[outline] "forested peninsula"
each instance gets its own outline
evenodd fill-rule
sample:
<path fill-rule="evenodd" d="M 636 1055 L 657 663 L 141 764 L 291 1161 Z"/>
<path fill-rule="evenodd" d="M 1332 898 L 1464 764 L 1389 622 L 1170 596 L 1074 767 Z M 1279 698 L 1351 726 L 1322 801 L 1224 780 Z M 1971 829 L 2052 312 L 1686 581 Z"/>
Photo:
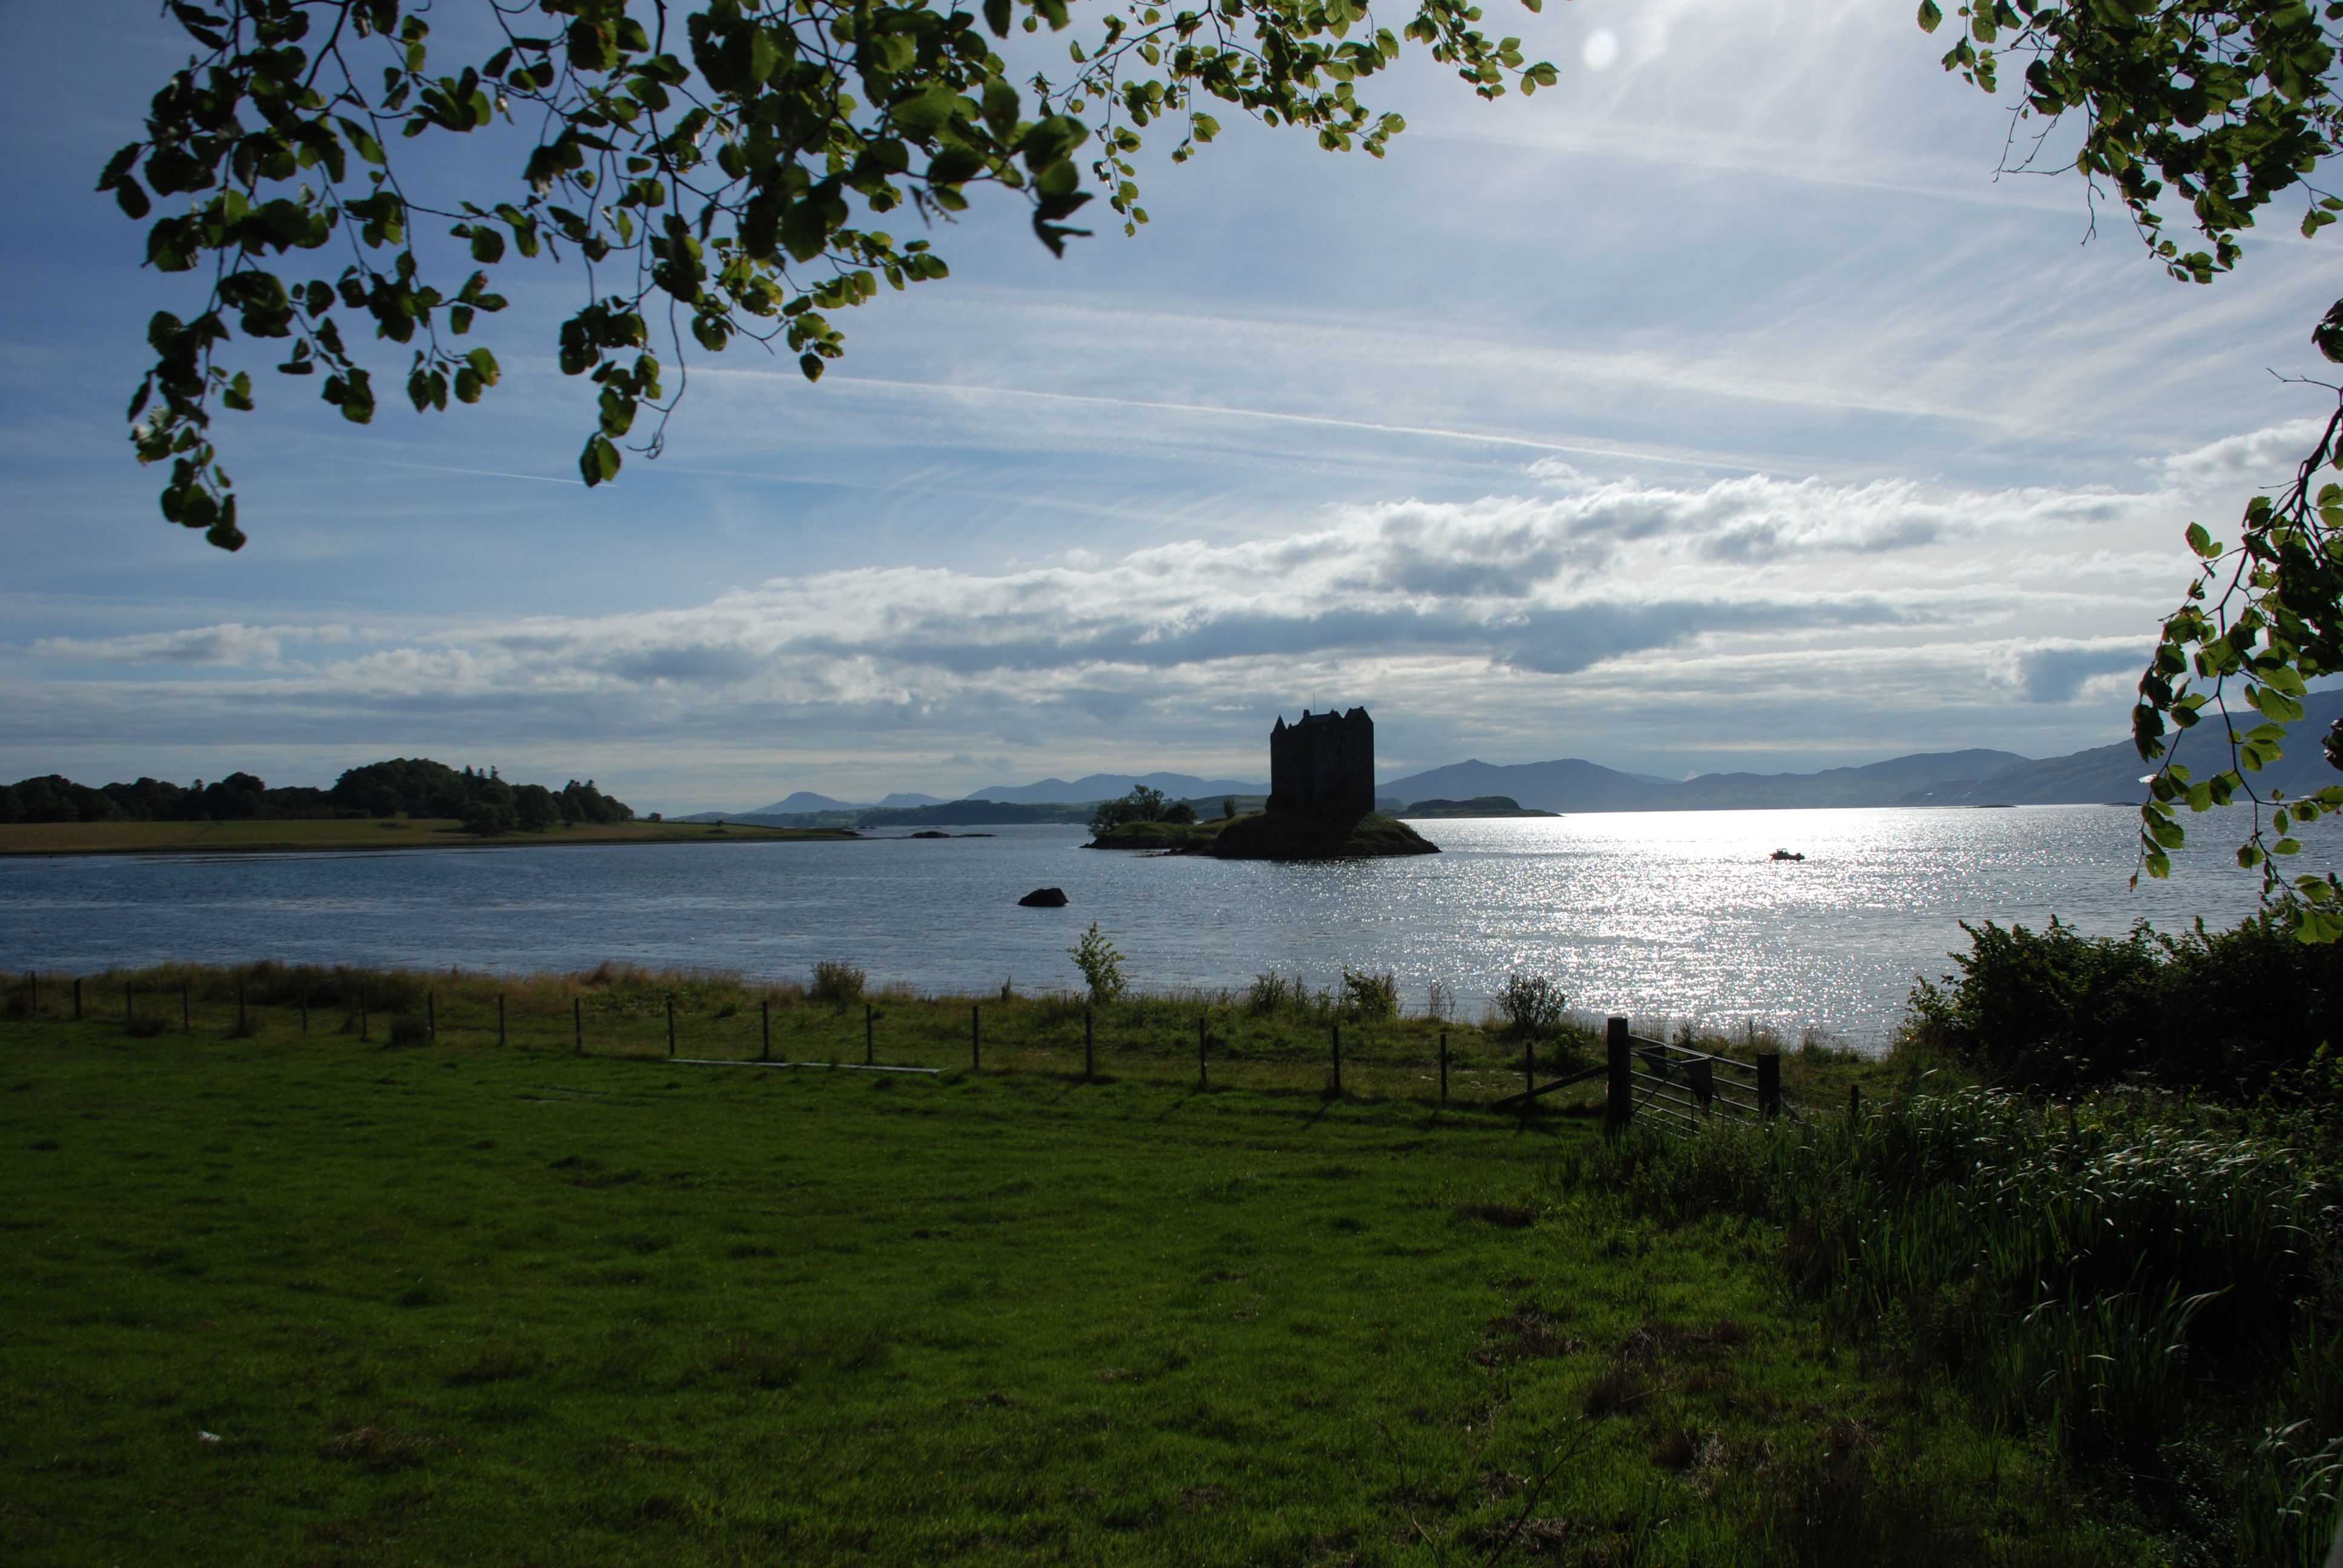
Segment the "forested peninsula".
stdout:
<path fill-rule="evenodd" d="M 568 780 L 561 789 L 505 780 L 498 769 L 455 769 L 429 759 L 394 759 L 348 769 L 330 788 L 277 787 L 245 771 L 185 786 L 151 777 L 93 788 L 54 774 L 0 786 L 0 855 L 66 855 L 176 852 L 251 853 L 559 844 L 830 839 L 859 837 L 843 829 L 668 822 L 658 812 L 640 819 L 628 804 L 601 792 L 592 780 Z"/>
<path fill-rule="evenodd" d="M 634 819 L 632 808 L 573 778 L 558 791 L 536 783 L 511 784 L 496 769 L 453 769 L 429 759 L 394 759 L 347 769 L 329 789 L 298 786 L 270 788 L 260 778 L 239 770 L 207 785 L 201 779 L 184 788 L 168 780 L 142 776 L 134 782 L 89 787 L 57 775 L 34 777 L 0 788 L 0 824 L 287 820 L 414 818 L 458 819 L 468 831 L 483 836 L 584 824 L 612 824 Z"/>

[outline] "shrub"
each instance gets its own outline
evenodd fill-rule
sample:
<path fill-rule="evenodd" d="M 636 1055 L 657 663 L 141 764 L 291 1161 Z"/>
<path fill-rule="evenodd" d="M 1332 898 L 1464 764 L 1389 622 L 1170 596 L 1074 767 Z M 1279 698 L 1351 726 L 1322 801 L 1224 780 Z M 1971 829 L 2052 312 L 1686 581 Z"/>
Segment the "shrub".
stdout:
<path fill-rule="evenodd" d="M 862 969 L 840 960 L 820 960 L 815 967 L 813 982 L 809 994 L 816 1001 L 841 1005 L 862 1000 L 865 994 L 866 974 Z"/>
<path fill-rule="evenodd" d="M 1716 1124 L 1687 1139 L 1641 1125 L 1584 1154 L 1582 1171 L 1617 1191 L 1630 1208 L 1673 1225 L 1735 1213 L 1779 1223 L 1790 1276 L 1847 1328 L 1956 1377 L 2004 1432 L 2037 1433 L 2055 1454 L 2134 1470 L 2160 1463 L 2158 1447 L 2191 1422 L 2197 1390 L 2255 1388 L 2289 1402 L 2334 1403 L 2289 1367 L 2334 1341 L 2338 1307 L 2321 1298 L 2338 1243 L 2327 1191 L 2290 1150 L 2177 1104 L 2161 1122 L 2106 1102 L 2046 1109 L 2005 1091 L 1976 1088 L 1897 1096 L 1857 1117 L 1830 1116 L 1806 1125 Z"/>
<path fill-rule="evenodd" d="M 2231 930 L 2208 934 L 2201 928 L 2177 940 L 2140 923 L 2123 938 L 2086 938 L 2054 919 L 2046 930 L 1966 925 L 1972 951 L 1954 956 L 1960 973 L 1916 986 L 1910 1000 L 1912 1043 L 1945 1051 L 2006 1083 L 2057 1094 L 2074 1093 L 2138 1073 L 2167 1088 L 2202 1090 L 2232 1100 L 2249 1100 L 2308 1065 L 2322 1043 L 2343 1043 L 2343 950 L 2302 944 L 2276 919 L 2261 914 Z"/>
<path fill-rule="evenodd" d="M 1076 946 L 1068 951 L 1082 975 L 1093 1000 L 1101 1004 L 1111 1001 L 1122 993 L 1126 984 L 1121 967 L 1123 956 L 1101 931 L 1098 923 L 1094 920 Z"/>
<path fill-rule="evenodd" d="M 1395 1017 L 1399 1011 L 1395 975 L 1353 970 L 1345 966 L 1342 971 L 1342 1004 L 1346 1011 L 1362 1020 L 1386 1020 Z"/>
<path fill-rule="evenodd" d="M 1568 1000 L 1561 988 L 1548 976 L 1513 971 L 1497 994 L 1496 1001 L 1512 1031 L 1519 1036 L 1535 1036 L 1550 1031 L 1561 1020 Z"/>
<path fill-rule="evenodd" d="M 1141 784 L 1121 799 L 1101 802 L 1096 807 L 1089 826 L 1093 835 L 1101 835 L 1130 823 L 1169 820 L 1166 799 L 1161 791 Z M 1184 820 L 1193 821 L 1192 808 Z"/>
<path fill-rule="evenodd" d="M 1273 971 L 1265 971 L 1256 975 L 1247 993 L 1246 1010 L 1252 1014 L 1262 1016 L 1272 1015 L 1295 1004 L 1302 989 L 1298 980 L 1291 981 Z"/>

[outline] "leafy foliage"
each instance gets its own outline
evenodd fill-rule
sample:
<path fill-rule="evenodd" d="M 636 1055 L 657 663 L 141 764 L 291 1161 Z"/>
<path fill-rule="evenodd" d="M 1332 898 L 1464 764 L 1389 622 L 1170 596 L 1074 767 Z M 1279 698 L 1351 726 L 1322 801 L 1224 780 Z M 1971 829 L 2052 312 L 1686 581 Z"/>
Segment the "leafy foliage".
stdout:
<path fill-rule="evenodd" d="M 1551 1030 L 1561 1020 L 1568 1001 L 1562 988 L 1550 976 L 1516 971 L 1510 973 L 1495 997 L 1498 1010 L 1504 1016 L 1513 1034 L 1532 1038 Z"/>
<path fill-rule="evenodd" d="M 1117 1000 L 1127 987 L 1121 970 L 1123 956 L 1101 932 L 1095 920 L 1069 953 L 1083 977 L 1092 1000 L 1101 1004 Z"/>
<path fill-rule="evenodd" d="M 1598 1151 L 1586 1162 L 1635 1209 L 1675 1225 L 1723 1211 L 1781 1226 L 1782 1259 L 1792 1279 L 1852 1332 L 1906 1364 L 1940 1369 L 1964 1388 L 1991 1430 L 2031 1437 L 2064 1462 L 2094 1470 L 2188 1537 L 2235 1540 L 2239 1562 L 2318 1562 L 2332 1527 L 2332 1496 L 2302 1495 L 2306 1431 L 2334 1424 L 2334 1215 L 2327 1185 L 2292 1150 L 2173 1104 L 2149 1118 L 2116 1100 L 2048 1109 L 2008 1091 L 1972 1088 L 1898 1095 L 1859 1114 L 1762 1127 L 1719 1125 L 1684 1141 L 1641 1130 Z M 2316 1414 L 2283 1430 L 2296 1450 L 2254 1456 L 2236 1502 L 2192 1483 L 2191 1469 L 2207 1451 L 2241 1458 L 2259 1428 L 2245 1425 L 2271 1407 Z M 2295 1508 L 2288 1521 L 2259 1493 Z"/>
<path fill-rule="evenodd" d="M 1341 972 L 1343 1009 L 1350 1016 L 1364 1020 L 1380 1020 L 1396 1018 L 1399 1010 L 1396 976 L 1390 972 L 1377 973 L 1368 970 L 1355 970 L 1345 965 Z"/>
<path fill-rule="evenodd" d="M 1061 255 L 1077 213 L 1101 193 L 1129 235 L 1144 222 L 1134 160 L 1156 122 L 1176 128 L 1175 163 L 1220 133 L 1208 104 L 1313 132 L 1322 147 L 1381 155 L 1403 121 L 1359 99 L 1355 85 L 1398 62 L 1405 38 L 1423 45 L 1484 98 L 1554 84 L 1553 65 L 1525 63 L 1516 38 L 1489 38 L 1469 0 L 1424 0 L 1397 35 L 1353 0 L 1231 0 L 1168 14 L 1144 0 L 1087 6 L 1064 80 L 1011 65 L 990 40 L 1073 27 L 1069 0 L 984 0 L 980 16 L 922 1 L 706 0 L 687 9 L 655 0 L 490 0 L 478 9 L 499 40 L 486 58 L 454 68 L 434 55 L 432 5 L 418 0 L 176 0 L 166 8 L 199 51 L 154 97 L 143 136 L 113 156 L 98 182 L 146 232 L 146 260 L 164 272 L 210 271 L 209 299 L 192 319 L 158 312 L 147 330 L 156 358 L 129 407 L 139 460 L 171 465 L 162 514 L 231 550 L 245 541 L 210 427 L 213 407 L 254 408 L 252 373 L 219 363 L 235 334 L 287 345 L 279 373 L 323 377 L 319 395 L 355 424 L 372 420 L 378 396 L 342 324 L 410 348 L 404 393 L 417 412 L 477 402 L 501 377 L 490 350 L 457 347 L 480 316 L 505 308 L 489 275 L 502 262 L 575 252 L 586 266 L 587 300 L 559 328 L 560 368 L 598 387 L 598 420 L 578 459 L 587 485 L 612 479 L 644 408 L 659 417 L 634 449 L 655 455 L 683 384 L 654 349 L 721 351 L 737 337 L 787 348 L 810 380 L 844 349 L 830 313 L 949 273 L 927 238 L 899 239 L 875 223 L 903 209 L 923 225 L 952 216 L 986 186 L 1018 194 L 1041 243 Z M 433 205 L 407 188 L 390 149 L 422 136 L 495 133 L 501 126 L 531 137 L 516 186 Z M 459 286 L 433 283 L 417 234 L 436 221 L 466 247 L 472 270 Z M 295 252 L 341 254 L 308 276 L 282 269 Z"/>
<path fill-rule="evenodd" d="M 1939 985 L 1923 980 L 1911 998 L 1916 1040 L 2002 1081 L 2031 1091 L 2067 1095 L 2130 1080 L 2241 1104 L 2273 1091 L 2332 1101 L 2331 1046 L 2343 1046 L 2343 947 L 2296 941 L 2281 919 L 2265 913 L 2231 930 L 2172 938 L 2141 925 L 2121 938 L 2087 938 L 2054 920 L 2039 933 L 2020 926 L 1967 926 L 1972 950 L 1954 957 L 1961 973 Z"/>
<path fill-rule="evenodd" d="M 1139 784 L 1125 797 L 1101 802 L 1094 809 L 1089 825 L 1093 834 L 1102 835 L 1134 823 L 1162 822 L 1183 826 L 1195 823 L 1198 818 L 1192 805 L 1185 801 L 1169 801 L 1162 791 Z"/>
<path fill-rule="evenodd" d="M 863 969 L 848 961 L 827 960 L 816 962 L 813 981 L 808 994 L 817 1001 L 840 1005 L 862 1000 L 866 994 L 867 976 Z"/>
<path fill-rule="evenodd" d="M 261 779 L 238 771 L 208 785 L 197 779 L 188 788 L 147 777 L 94 789 L 52 774 L 0 787 L 0 822 L 200 821 L 277 820 L 398 815 L 464 819 L 470 826 L 478 801 L 497 801 L 481 819 L 504 822 L 496 831 L 632 820 L 633 809 L 600 792 L 592 783 L 572 780 L 558 793 L 537 785 L 508 786 L 495 772 L 458 771 L 427 759 L 399 759 L 347 770 L 330 790 L 298 786 L 270 789 Z"/>
<path fill-rule="evenodd" d="M 2109 180 L 2152 255 L 2176 277 L 2206 284 L 2240 261 L 2239 236 L 2268 204 L 2292 192 L 2304 203 L 2299 232 L 2311 237 L 2343 214 L 2343 200 L 2315 183 L 2321 163 L 2343 145 L 2343 98 L 2337 91 L 2339 5 L 2286 0 L 1975 0 L 1957 8 L 1961 32 L 1943 63 L 1990 93 L 1998 85 L 1998 46 L 2026 59 L 2021 117 L 2054 122 L 2072 111 L 2085 122 L 2076 166 L 2094 185 Z M 2191 522 L 2187 540 L 2202 565 L 2182 607 L 2167 619 L 2134 712 L 2134 741 L 2144 761 L 2157 765 L 2142 813 L 2141 868 L 2153 878 L 2169 875 L 2169 852 L 2187 841 L 2177 807 L 2197 813 L 2241 800 L 2253 805 L 2253 830 L 2237 853 L 2240 866 L 2262 871 L 2265 898 L 2307 942 L 2343 940 L 2343 884 L 2334 875 L 2286 877 L 2280 869 L 2301 847 L 2290 829 L 2343 809 L 2343 788 L 2329 787 L 2298 800 L 2257 789 L 2253 777 L 2282 754 L 2282 725 L 2298 719 L 2308 681 L 2343 671 L 2343 570 L 2335 545 L 2343 519 L 2343 487 L 2317 482 L 2320 470 L 2338 467 L 2343 403 L 2280 497 L 2256 496 L 2247 506 L 2234 546 Z M 2195 770 L 2175 759 L 2175 740 L 2208 717 L 2225 764 Z M 2317 323 L 2311 338 L 2327 359 L 2343 363 L 2343 300 Z M 2179 199 L 2208 247 L 2186 249 L 2167 233 L 2163 203 Z M 1930 32 L 1945 20 L 1936 0 L 1922 0 L 1917 19 Z M 2343 730 L 2326 739 L 2328 759 L 2343 767 Z M 2250 716 L 2229 708 L 2232 682 Z"/>

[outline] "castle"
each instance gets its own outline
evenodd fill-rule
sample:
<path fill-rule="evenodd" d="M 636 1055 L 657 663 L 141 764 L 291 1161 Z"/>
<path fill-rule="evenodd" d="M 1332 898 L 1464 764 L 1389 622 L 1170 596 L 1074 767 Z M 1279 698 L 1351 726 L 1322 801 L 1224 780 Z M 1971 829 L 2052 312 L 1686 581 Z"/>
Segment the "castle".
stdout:
<path fill-rule="evenodd" d="M 1321 817 L 1358 817 L 1374 810 L 1373 720 L 1362 706 L 1338 715 L 1332 711 L 1313 715 L 1306 709 L 1300 719 L 1289 727 L 1281 715 L 1271 735 L 1271 792 L 1267 803 L 1269 811 L 1302 813 Z"/>

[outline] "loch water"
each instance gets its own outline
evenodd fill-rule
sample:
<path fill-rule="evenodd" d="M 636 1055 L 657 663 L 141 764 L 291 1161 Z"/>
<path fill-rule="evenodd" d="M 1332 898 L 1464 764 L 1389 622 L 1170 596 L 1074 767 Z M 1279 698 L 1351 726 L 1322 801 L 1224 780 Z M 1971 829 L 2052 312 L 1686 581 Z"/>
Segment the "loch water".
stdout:
<path fill-rule="evenodd" d="M 2076 806 L 1985 809 L 1899 809 L 1611 814 L 1418 822 L 1443 854 L 1390 860 L 1287 866 L 1087 850 L 1076 827 L 1011 827 L 987 836 L 801 843 L 724 842 L 226 856 L 62 857 L 0 859 L 0 964 L 75 973 L 167 960 L 303 962 L 517 971 L 587 970 L 606 960 L 802 980 L 818 959 L 846 959 L 880 981 L 953 992 L 1070 989 L 1079 981 L 1066 950 L 1093 920 L 1126 956 L 1131 980 L 1148 990 L 1238 988 L 1269 969 L 1324 986 L 1346 967 L 1393 971 L 1412 1010 L 1438 981 L 1469 1017 L 1514 970 L 1554 975 L 1576 1009 L 1737 1027 L 1745 1020 L 1874 1046 L 1892 1030 L 1916 976 L 1946 973 L 1964 920 L 2041 924 L 2053 915 L 2087 932 L 2233 923 L 2253 907 L 2258 883 L 2230 858 L 2242 820 L 2199 819 L 2173 879 L 2131 888 L 2137 816 L 2127 808 Z M 1021 909 L 1018 897 L 1044 885 L 1066 890 L 1066 909 Z M 2324 842 L 2313 839 L 2304 869 L 2325 869 Z"/>

